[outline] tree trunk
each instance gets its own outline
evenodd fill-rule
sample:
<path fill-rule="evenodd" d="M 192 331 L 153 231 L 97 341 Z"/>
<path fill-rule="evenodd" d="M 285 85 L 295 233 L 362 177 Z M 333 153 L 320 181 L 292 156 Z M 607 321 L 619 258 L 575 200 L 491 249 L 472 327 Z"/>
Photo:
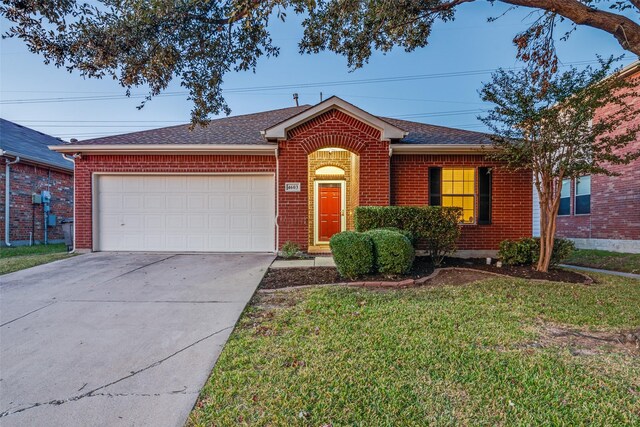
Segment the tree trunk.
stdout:
<path fill-rule="evenodd" d="M 536 269 L 542 272 L 548 272 L 551 260 L 557 224 L 557 215 L 559 206 L 562 184 L 562 178 L 555 180 L 549 178 L 543 177 L 538 189 L 540 209 L 540 251 L 538 263 Z"/>

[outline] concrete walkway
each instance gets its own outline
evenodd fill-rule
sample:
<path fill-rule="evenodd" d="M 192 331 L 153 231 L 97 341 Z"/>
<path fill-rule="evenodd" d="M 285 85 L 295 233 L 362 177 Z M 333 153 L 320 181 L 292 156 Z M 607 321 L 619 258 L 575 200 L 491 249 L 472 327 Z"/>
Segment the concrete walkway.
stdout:
<path fill-rule="evenodd" d="M 335 263 L 332 256 L 324 256 L 322 257 L 318 257 L 306 259 L 284 260 L 277 260 L 272 263 L 271 268 L 286 268 L 309 267 L 335 267 Z"/>
<path fill-rule="evenodd" d="M 582 271 L 598 273 L 618 276 L 636 279 L 640 280 L 640 274 L 637 274 L 622 272 L 600 269 L 578 266 L 562 264 L 558 266 L 565 268 L 573 269 Z"/>
<path fill-rule="evenodd" d="M 271 254 L 202 254 L 194 255 L 119 253 L 94 253 L 71 258 L 6 275 L 0 277 L 0 426 L 18 426 L 183 426 L 231 331 L 273 259 Z"/>

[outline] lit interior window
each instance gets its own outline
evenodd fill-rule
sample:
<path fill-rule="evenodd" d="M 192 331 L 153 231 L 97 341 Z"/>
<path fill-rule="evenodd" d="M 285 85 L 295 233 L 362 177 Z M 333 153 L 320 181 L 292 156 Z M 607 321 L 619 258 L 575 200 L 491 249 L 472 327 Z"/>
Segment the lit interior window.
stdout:
<path fill-rule="evenodd" d="M 344 175 L 345 171 L 341 168 L 334 166 L 325 166 L 317 169 L 315 173 L 317 175 Z"/>
<path fill-rule="evenodd" d="M 475 168 L 442 168 L 442 206 L 447 207 L 459 207 L 463 209 L 463 214 L 462 223 L 475 223 Z"/>

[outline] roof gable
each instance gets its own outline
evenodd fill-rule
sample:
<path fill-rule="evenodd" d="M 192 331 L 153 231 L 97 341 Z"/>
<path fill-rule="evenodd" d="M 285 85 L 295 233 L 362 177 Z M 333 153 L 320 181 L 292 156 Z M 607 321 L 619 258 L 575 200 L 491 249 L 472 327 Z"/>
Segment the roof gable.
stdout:
<path fill-rule="evenodd" d="M 382 140 L 398 140 L 403 138 L 407 135 L 406 131 L 347 102 L 335 96 L 333 96 L 322 102 L 282 121 L 264 130 L 261 134 L 268 140 L 283 140 L 287 138 L 288 131 L 305 123 L 333 109 L 340 111 L 380 131 Z"/>

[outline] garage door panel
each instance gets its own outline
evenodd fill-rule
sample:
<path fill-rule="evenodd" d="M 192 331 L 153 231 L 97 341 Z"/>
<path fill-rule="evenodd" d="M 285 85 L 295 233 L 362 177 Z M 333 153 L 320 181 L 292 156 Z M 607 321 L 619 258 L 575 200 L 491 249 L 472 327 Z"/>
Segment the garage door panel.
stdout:
<path fill-rule="evenodd" d="M 231 194 L 229 202 L 229 209 L 233 211 L 246 211 L 250 209 L 250 196 L 247 194 Z"/>
<path fill-rule="evenodd" d="M 98 177 L 98 213 L 97 218 L 98 250 L 150 251 L 273 251 L 275 244 L 275 201 L 273 176 L 259 175 L 213 175 L 209 176 L 187 175 L 147 176 L 141 175 L 105 176 Z"/>
<path fill-rule="evenodd" d="M 189 210 L 205 210 L 207 207 L 208 201 L 206 196 L 206 192 L 201 194 L 189 194 L 187 197 L 187 206 Z"/>
<path fill-rule="evenodd" d="M 229 216 L 224 214 L 217 215 L 208 215 L 208 227 L 210 231 L 220 232 L 218 230 L 228 230 L 229 226 Z"/>
<path fill-rule="evenodd" d="M 251 177 L 241 176 L 236 176 L 238 177 L 229 178 L 230 188 L 231 192 L 247 192 L 251 190 Z"/>
<path fill-rule="evenodd" d="M 145 212 L 151 212 L 166 209 L 166 194 L 156 194 L 150 193 L 152 194 L 143 194 L 143 208 Z"/>
<path fill-rule="evenodd" d="M 162 176 L 143 176 L 142 179 L 142 190 L 145 192 L 166 192 L 166 177 Z M 132 180 L 130 177 L 124 177 L 125 185 L 128 185 Z M 133 179 L 134 182 L 138 181 L 137 179 Z M 138 189 L 139 191 L 139 184 Z"/>
<path fill-rule="evenodd" d="M 120 194 L 122 191 L 122 186 L 123 184 L 122 177 L 112 177 L 114 178 L 109 180 L 103 181 L 101 179 L 99 189 L 102 194 L 113 193 Z"/>
<path fill-rule="evenodd" d="M 158 230 L 163 230 L 166 226 L 165 216 L 161 214 L 144 214 L 146 215 L 141 215 L 144 219 L 144 230 L 154 230 L 154 232 L 158 232 Z M 132 232 L 136 232 L 139 230 L 129 230 Z"/>
<path fill-rule="evenodd" d="M 123 209 L 128 210 L 139 210 L 142 206 L 142 200 L 139 194 L 121 194 L 122 205 Z"/>
<path fill-rule="evenodd" d="M 186 225 L 186 220 L 184 216 L 182 215 L 169 214 L 164 218 L 166 218 L 165 223 L 167 228 L 170 229 L 181 229 L 185 227 Z"/>
<path fill-rule="evenodd" d="M 174 192 L 184 193 L 187 189 L 187 177 L 181 176 L 174 176 L 165 178 L 165 187 L 167 192 Z"/>
<path fill-rule="evenodd" d="M 223 194 L 208 194 L 208 210 L 217 212 L 222 211 L 227 211 L 229 204 L 228 202 L 229 194 L 221 193 Z"/>
<path fill-rule="evenodd" d="M 116 193 L 101 193 L 99 199 L 100 205 L 106 205 L 113 206 L 114 210 L 118 211 L 123 208 L 123 195 Z"/>
<path fill-rule="evenodd" d="M 254 195 L 251 199 L 251 211 L 268 211 L 270 204 L 274 202 L 268 199 L 270 198 L 265 195 Z"/>
<path fill-rule="evenodd" d="M 185 206 L 187 202 L 187 198 L 185 194 L 179 193 L 175 194 L 175 192 L 172 196 L 167 198 L 166 207 L 167 211 L 183 211 Z"/>

